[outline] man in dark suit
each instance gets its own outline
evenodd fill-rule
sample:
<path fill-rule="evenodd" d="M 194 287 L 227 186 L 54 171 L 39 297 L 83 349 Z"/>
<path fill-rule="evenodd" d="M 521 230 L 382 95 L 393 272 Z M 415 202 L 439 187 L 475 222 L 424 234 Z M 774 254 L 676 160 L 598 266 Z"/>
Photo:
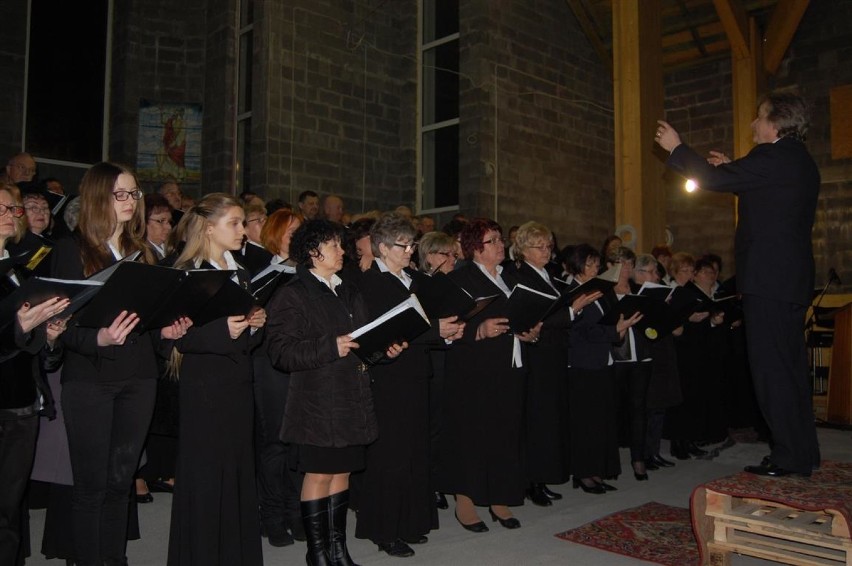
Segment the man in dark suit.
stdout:
<path fill-rule="evenodd" d="M 748 354 L 759 404 L 772 433 L 772 452 L 760 465 L 746 467 L 746 471 L 762 475 L 775 476 L 794 474 L 809 476 L 820 460 L 807 367 L 807 357 L 803 332 L 805 313 L 812 298 L 814 275 L 811 235 L 820 184 L 818 168 L 802 142 L 808 125 L 807 108 L 802 98 L 791 93 L 769 93 L 760 103 L 757 117 L 751 125 L 756 145 L 745 157 L 733 161 L 720 152 L 713 152 L 707 160 L 681 142 L 679 135 L 667 122 L 659 121 L 656 137 L 657 144 L 671 152 L 666 165 L 697 182 L 701 189 L 738 194 L 739 199 L 736 244 L 737 279 L 744 306 Z"/>

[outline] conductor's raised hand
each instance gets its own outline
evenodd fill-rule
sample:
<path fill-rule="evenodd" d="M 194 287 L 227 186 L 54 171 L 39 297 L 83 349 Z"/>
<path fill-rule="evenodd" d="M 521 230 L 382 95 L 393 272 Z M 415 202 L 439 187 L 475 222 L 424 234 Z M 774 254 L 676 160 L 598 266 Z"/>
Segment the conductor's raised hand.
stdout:
<path fill-rule="evenodd" d="M 616 326 L 617 332 L 622 339 L 627 330 L 641 320 L 644 316 L 639 312 L 635 312 L 630 318 L 626 319 L 624 318 L 623 314 L 619 316 L 618 322 Z"/>
<path fill-rule="evenodd" d="M 126 338 L 137 325 L 140 319 L 136 313 L 129 313 L 123 310 L 116 318 L 109 327 L 99 329 L 97 336 L 97 345 L 101 347 L 116 345 L 124 345 Z"/>
<path fill-rule="evenodd" d="M 188 330 L 193 324 L 192 320 L 187 317 L 181 317 L 170 325 L 171 326 L 161 328 L 161 338 L 168 340 L 178 340 L 184 336 L 185 336 Z"/>
<path fill-rule="evenodd" d="M 348 355 L 352 349 L 356 349 L 360 346 L 352 339 L 350 335 L 343 335 L 336 338 L 338 353 L 339 357 L 344 357 Z"/>
<path fill-rule="evenodd" d="M 710 156 L 706 160 L 712 165 L 717 166 L 731 162 L 731 158 L 722 152 L 716 151 L 709 151 Z"/>
<path fill-rule="evenodd" d="M 230 336 L 233 339 L 237 339 L 249 325 L 248 319 L 244 315 L 234 316 L 226 318 Z"/>
<path fill-rule="evenodd" d="M 265 325 L 267 318 L 266 312 L 262 307 L 253 312 L 249 318 L 248 322 L 250 327 L 257 329 L 261 328 Z"/>
<path fill-rule="evenodd" d="M 452 316 L 450 317 L 439 319 L 439 334 L 443 339 L 454 340 L 461 338 L 466 323 L 459 321 L 457 316 Z"/>
<path fill-rule="evenodd" d="M 678 133 L 670 124 L 663 120 L 657 120 L 658 125 L 655 136 L 655 141 L 664 149 L 669 152 L 673 151 L 676 147 L 682 143 Z"/>
<path fill-rule="evenodd" d="M 407 342 L 403 342 L 400 344 L 393 344 L 387 349 L 386 353 L 386 357 L 392 359 L 398 357 L 404 350 L 408 348 L 409 344 Z"/>
<path fill-rule="evenodd" d="M 70 303 L 69 299 L 62 299 L 58 297 L 54 297 L 35 306 L 30 306 L 29 302 L 21 306 L 17 313 L 18 322 L 24 333 L 28 333 L 41 324 L 53 317 L 61 313 Z"/>

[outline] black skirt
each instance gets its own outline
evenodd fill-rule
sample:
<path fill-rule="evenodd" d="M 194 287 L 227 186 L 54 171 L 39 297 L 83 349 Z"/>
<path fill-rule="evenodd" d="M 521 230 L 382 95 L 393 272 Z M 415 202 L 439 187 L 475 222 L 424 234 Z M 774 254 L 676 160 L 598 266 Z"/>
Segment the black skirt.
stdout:
<path fill-rule="evenodd" d="M 294 446 L 296 453 L 297 470 L 304 473 L 335 474 L 359 471 L 365 469 L 365 462 L 366 446 L 358 445 L 342 447 L 322 447 L 303 444 Z"/>

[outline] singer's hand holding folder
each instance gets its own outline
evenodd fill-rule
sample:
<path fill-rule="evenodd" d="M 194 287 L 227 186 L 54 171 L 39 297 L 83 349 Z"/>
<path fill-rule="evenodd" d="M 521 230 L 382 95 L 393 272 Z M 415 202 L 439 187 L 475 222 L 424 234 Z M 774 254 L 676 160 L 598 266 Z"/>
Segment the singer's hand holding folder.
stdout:
<path fill-rule="evenodd" d="M 360 346 L 352 350 L 365 364 L 375 364 L 383 358 L 391 345 L 406 342 L 410 342 L 428 330 L 431 326 L 428 318 L 416 296 L 412 294 L 410 297 L 371 322 L 357 329 L 350 334 L 351 338 Z"/>

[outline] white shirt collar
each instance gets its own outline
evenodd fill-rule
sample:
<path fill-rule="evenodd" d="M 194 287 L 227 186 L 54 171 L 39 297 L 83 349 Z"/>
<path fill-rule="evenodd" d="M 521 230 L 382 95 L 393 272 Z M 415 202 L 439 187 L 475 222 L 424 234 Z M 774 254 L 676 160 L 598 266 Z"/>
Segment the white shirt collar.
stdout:
<path fill-rule="evenodd" d="M 404 269 L 400 271 L 400 274 L 398 275 L 390 271 L 390 270 L 384 261 L 379 258 L 373 258 L 382 273 L 390 273 L 396 277 L 404 284 L 407 289 L 410 289 L 412 282 L 411 277 L 406 273 Z"/>
<path fill-rule="evenodd" d="M 318 274 L 314 271 L 310 269 L 310 273 L 315 277 L 333 292 L 336 294 L 336 289 L 343 281 L 336 273 L 331 276 L 330 280 L 328 280 Z"/>

